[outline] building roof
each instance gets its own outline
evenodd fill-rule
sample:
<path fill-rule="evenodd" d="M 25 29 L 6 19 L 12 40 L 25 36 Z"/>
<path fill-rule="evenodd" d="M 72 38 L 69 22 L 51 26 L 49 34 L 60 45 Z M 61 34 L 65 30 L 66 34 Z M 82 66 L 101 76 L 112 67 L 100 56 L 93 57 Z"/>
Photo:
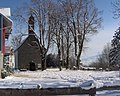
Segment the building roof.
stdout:
<path fill-rule="evenodd" d="M 16 52 L 24 43 L 28 38 L 30 36 L 27 36 L 21 43 L 18 47 L 14 49 L 14 52 Z"/>
<path fill-rule="evenodd" d="M 25 43 L 27 39 L 29 39 L 32 35 L 34 38 L 35 39 L 39 42 L 35 35 L 33 34 L 29 35 L 22 41 L 22 43 L 13 51 L 15 52 Z"/>

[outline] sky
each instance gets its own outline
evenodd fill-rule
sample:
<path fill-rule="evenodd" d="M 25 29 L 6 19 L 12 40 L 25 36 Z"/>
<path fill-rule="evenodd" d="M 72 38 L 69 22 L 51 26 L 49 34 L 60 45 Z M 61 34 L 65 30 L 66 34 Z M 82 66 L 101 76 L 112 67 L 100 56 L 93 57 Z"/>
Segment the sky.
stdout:
<path fill-rule="evenodd" d="M 117 0 L 95 0 L 95 4 L 97 8 L 101 11 L 103 11 L 103 14 L 101 15 L 103 18 L 102 27 L 103 28 L 99 29 L 99 33 L 91 37 L 90 40 L 85 46 L 88 47 L 83 53 L 82 56 L 82 61 L 85 62 L 86 60 L 86 64 L 89 60 L 91 60 L 95 58 L 91 58 L 101 53 L 105 45 L 109 42 L 111 42 L 113 35 L 115 31 L 119 26 L 120 25 L 118 20 L 113 18 L 112 7 L 111 2 L 115 1 Z M 23 1 L 29 1 L 27 0 L 0 0 L 0 8 L 11 8 L 12 13 L 14 10 L 15 9 L 20 6 L 25 2 Z"/>
<path fill-rule="evenodd" d="M 84 63 L 88 63 L 90 61 L 94 60 L 97 56 L 97 55 L 101 54 L 102 51 L 104 47 L 107 43 L 111 43 L 111 41 L 113 37 L 114 33 L 118 28 L 120 24 L 118 23 L 120 23 L 118 19 L 114 19 L 113 16 L 114 16 L 112 12 L 113 9 L 111 8 L 113 8 L 111 2 L 117 1 L 115 0 L 95 0 L 95 4 L 97 8 L 101 11 L 103 11 L 103 14 L 101 15 L 103 19 L 102 26 L 101 30 L 100 28 L 99 31 L 97 32 L 100 32 L 96 35 L 92 36 L 90 41 L 88 42 L 86 46 L 89 48 L 87 49 L 86 50 L 83 54 L 82 57 L 82 59 Z"/>

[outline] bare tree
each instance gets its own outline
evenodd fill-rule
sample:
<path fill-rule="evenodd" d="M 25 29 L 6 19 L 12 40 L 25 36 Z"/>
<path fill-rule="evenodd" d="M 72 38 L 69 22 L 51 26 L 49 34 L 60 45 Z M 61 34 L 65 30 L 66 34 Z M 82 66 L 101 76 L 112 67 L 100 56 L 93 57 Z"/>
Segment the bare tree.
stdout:
<path fill-rule="evenodd" d="M 103 68 L 104 69 L 109 68 L 109 55 L 111 47 L 109 43 L 107 44 L 106 45 L 103 50 L 101 55 L 98 57 L 99 67 Z"/>
<path fill-rule="evenodd" d="M 120 18 L 120 0 L 115 0 L 117 1 L 112 2 L 113 10 L 114 18 Z"/>
<path fill-rule="evenodd" d="M 66 58 L 66 69 L 70 68 L 69 67 L 69 58 L 71 53 L 73 53 L 69 50 L 72 48 L 73 45 L 74 51 L 74 56 L 76 60 L 76 65 L 77 69 L 79 69 L 80 59 L 82 51 L 83 51 L 84 43 L 88 37 L 97 32 L 97 31 L 100 26 L 102 20 L 101 17 L 99 17 L 100 12 L 97 9 L 94 4 L 94 0 L 59 0 L 59 2 L 55 2 L 54 0 L 31 0 L 32 3 L 25 8 L 27 9 L 25 17 L 24 17 L 23 13 L 21 16 L 21 10 L 20 12 L 18 11 L 16 15 L 17 19 L 19 16 L 20 20 L 19 18 L 18 20 L 22 21 L 23 19 L 23 23 L 25 23 L 26 17 L 26 15 L 33 14 L 35 17 L 37 27 L 39 36 L 37 34 L 37 36 L 39 39 L 39 43 L 38 45 L 41 52 L 40 55 L 42 58 L 41 62 L 43 71 L 46 67 L 46 63 L 45 65 L 46 59 L 46 55 L 50 47 L 51 41 L 53 41 L 55 45 L 56 43 L 57 49 L 58 52 L 57 52 L 59 60 L 58 61 L 60 70 L 61 70 L 61 66 L 60 62 L 62 59 L 62 64 L 63 66 Z M 66 56 L 65 54 L 66 52 Z"/>
<path fill-rule="evenodd" d="M 51 23 L 51 18 L 50 16 L 52 12 L 52 5 L 53 5 L 51 1 L 46 0 L 42 1 L 44 0 L 32 0 L 32 5 L 34 5 L 30 7 L 30 12 L 35 15 L 39 31 L 39 46 L 41 53 L 42 61 L 41 59 L 42 63 L 41 61 L 42 66 L 42 70 L 46 69 L 46 55 L 49 49 L 52 36 L 52 31 L 53 33 L 54 29 Z"/>
<path fill-rule="evenodd" d="M 74 40 L 75 55 L 76 59 L 76 65 L 77 69 L 79 69 L 80 59 L 81 54 L 83 49 L 84 43 L 87 38 L 90 34 L 93 34 L 97 32 L 98 28 L 100 28 L 101 22 L 102 20 L 100 16 L 99 18 L 100 13 L 96 7 L 95 8 L 94 1 L 92 0 L 66 0 L 64 1 L 65 0 L 61 1 L 62 5 L 63 5 L 64 11 L 68 19 L 68 23 L 69 29 L 71 32 L 73 36 Z"/>
<path fill-rule="evenodd" d="M 20 45 L 22 41 L 22 34 L 16 34 L 18 35 L 13 35 L 11 39 L 11 44 L 14 50 L 15 49 L 19 46 L 20 46 Z"/>
<path fill-rule="evenodd" d="M 29 25 L 27 25 L 28 21 L 27 23 L 28 15 L 29 14 L 24 14 L 26 13 L 27 13 L 27 11 L 26 7 L 22 6 L 24 7 L 18 8 L 17 7 L 15 11 L 14 9 L 14 13 L 12 13 L 13 23 L 14 21 L 14 27 L 15 27 L 11 37 L 11 44 L 14 49 L 16 49 L 19 45 L 20 47 L 20 45 L 22 41 L 23 36 L 25 36 L 25 35 L 27 31 L 26 32 L 27 29 L 25 28 Z M 25 15 L 23 17 L 22 14 L 23 14 Z M 24 8 L 24 11 L 21 11 L 23 10 Z M 24 13 L 22 12 L 26 12 L 25 13 Z"/>
<path fill-rule="evenodd" d="M 51 26 L 50 16 L 49 16 L 51 12 L 51 8 L 50 8 L 52 4 L 53 3 L 49 0 L 50 1 L 46 0 L 31 0 L 31 3 L 26 6 L 21 8 L 18 8 L 19 11 L 16 12 L 15 17 L 19 23 L 20 22 L 28 26 L 28 21 L 27 23 L 28 19 L 27 21 L 29 15 L 31 14 L 34 15 L 35 19 L 36 25 L 35 29 L 39 29 L 37 30 L 35 30 L 31 29 L 36 33 L 35 34 L 35 36 L 38 38 L 39 42 L 34 42 L 34 41 L 32 42 L 37 43 L 38 48 L 39 47 L 41 60 L 42 70 L 46 69 L 46 55 L 49 49 L 52 36 L 51 34 L 53 29 L 52 24 Z M 22 8 L 24 8 L 25 11 L 24 12 L 20 10 L 23 10 Z M 35 31 L 39 32 L 37 34 Z M 22 21 L 24 22 L 21 22 Z"/>
<path fill-rule="evenodd" d="M 61 47 L 61 41 L 63 43 L 62 39 L 63 39 L 62 29 L 61 16 L 62 18 L 61 14 L 62 16 L 61 11 L 59 8 L 61 6 L 54 6 L 53 13 L 51 15 L 52 25 L 53 25 L 55 30 L 53 31 L 54 37 L 53 39 L 52 39 L 54 43 L 55 43 L 57 47 L 57 52 L 58 50 L 57 54 L 58 52 L 58 65 L 60 66 L 58 66 L 61 72 L 61 65 L 60 60 L 61 62 L 61 54 L 62 56 L 61 52 L 62 54 Z"/>
<path fill-rule="evenodd" d="M 107 69 L 105 68 L 110 68 L 109 65 L 110 65 L 109 62 L 109 55 L 111 47 L 110 43 L 107 43 L 104 47 L 103 51 L 102 51 L 100 55 L 99 53 L 98 59 L 97 57 L 96 61 L 92 62 L 90 66 L 96 67 L 97 69 L 101 68 L 105 70 Z"/>

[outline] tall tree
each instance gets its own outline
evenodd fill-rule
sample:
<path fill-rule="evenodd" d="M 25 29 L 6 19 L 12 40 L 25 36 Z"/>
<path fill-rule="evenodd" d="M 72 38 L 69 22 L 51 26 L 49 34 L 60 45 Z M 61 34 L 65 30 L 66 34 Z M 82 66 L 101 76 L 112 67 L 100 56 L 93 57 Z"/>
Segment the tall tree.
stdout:
<path fill-rule="evenodd" d="M 14 50 L 15 49 L 19 46 L 20 46 L 20 45 L 22 41 L 22 34 L 16 34 L 18 35 L 13 35 L 11 39 L 11 44 Z"/>
<path fill-rule="evenodd" d="M 110 56 L 110 65 L 113 66 L 118 69 L 120 66 L 120 26 L 116 32 L 115 30 L 115 34 L 114 34 L 112 42 L 111 41 L 112 45 L 111 43 L 112 46 L 111 50 L 110 51 L 109 58 Z"/>
<path fill-rule="evenodd" d="M 37 27 L 34 29 L 38 29 L 38 31 L 39 37 L 37 34 L 37 36 L 39 39 L 39 43 L 38 45 L 41 52 L 40 56 L 42 56 L 42 62 L 41 62 L 43 69 L 44 70 L 46 66 L 45 61 L 46 55 L 50 46 L 51 41 L 53 41 L 55 45 L 56 43 L 57 49 L 58 52 L 57 52 L 59 60 L 58 61 L 60 70 L 61 70 L 61 66 L 60 62 L 62 59 L 64 66 L 64 61 L 66 58 L 66 69 L 70 68 L 69 67 L 69 58 L 72 51 L 70 51 L 73 46 L 74 50 L 74 56 L 76 59 L 76 65 L 79 70 L 79 67 L 81 54 L 83 50 L 84 44 L 85 43 L 87 38 L 91 36 L 91 34 L 95 34 L 100 26 L 102 20 L 100 16 L 100 13 L 96 7 L 95 8 L 94 0 L 60 0 L 57 2 L 56 2 L 53 0 L 31 0 L 31 4 L 26 5 L 25 8 L 23 7 L 25 11 L 22 11 L 18 10 L 16 16 L 21 23 L 22 20 L 24 24 L 27 19 L 25 18 L 27 17 L 26 15 L 33 14 L 35 17 Z M 67 53 L 66 55 L 64 54 Z M 26 11 L 25 9 L 26 7 Z"/>
<path fill-rule="evenodd" d="M 114 18 L 118 18 L 116 19 L 120 18 L 120 0 L 115 0 L 117 1 L 112 2 L 113 10 Z"/>
<path fill-rule="evenodd" d="M 98 30 L 100 27 L 102 19 L 100 16 L 101 11 L 100 13 L 96 7 L 95 8 L 94 0 L 63 0 L 63 1 L 61 0 L 64 10 L 65 13 L 67 17 L 68 21 L 68 25 L 71 32 L 73 36 L 74 40 L 74 45 L 76 61 L 76 66 L 78 70 L 79 68 L 81 54 L 83 50 L 84 43 L 90 34 L 95 34 Z"/>
<path fill-rule="evenodd" d="M 36 25 L 35 29 L 39 29 L 37 30 L 33 30 L 36 34 L 35 34 L 39 41 L 39 42 L 40 43 L 36 42 L 38 46 L 40 51 L 41 61 L 42 70 L 46 69 L 46 55 L 49 49 L 52 36 L 51 34 L 53 29 L 54 30 L 51 24 L 50 16 L 49 15 L 51 14 L 52 10 L 51 11 L 52 7 L 51 9 L 52 2 L 49 0 L 31 0 L 30 4 L 29 4 L 24 7 L 21 8 L 24 8 L 25 11 L 20 11 L 24 9 L 18 8 L 18 10 L 15 14 L 15 19 L 16 17 L 17 22 L 19 22 L 23 21 L 22 24 L 28 25 L 27 19 L 31 13 L 35 18 L 36 23 Z M 36 31 L 38 32 L 36 33 L 35 31 Z"/>
<path fill-rule="evenodd" d="M 97 57 L 96 61 L 93 62 L 89 65 L 95 67 L 98 69 L 101 68 L 105 70 L 107 69 L 105 68 L 109 68 L 109 55 L 111 47 L 110 43 L 107 43 L 104 48 L 101 54 L 100 53 L 98 57 Z"/>
<path fill-rule="evenodd" d="M 58 3 L 57 6 L 55 4 L 53 11 L 52 15 L 51 13 L 51 17 L 52 23 L 51 24 L 53 25 L 55 30 L 53 31 L 54 37 L 53 39 L 52 39 L 55 44 L 56 44 L 57 48 L 58 60 L 58 65 L 60 66 L 58 66 L 61 72 L 61 59 L 63 55 L 62 53 L 64 49 L 63 50 L 63 45 L 62 45 L 63 43 L 63 33 L 62 35 L 63 31 L 62 20 L 63 15 L 62 17 L 62 13 L 59 5 Z M 62 51 L 61 48 L 61 46 L 62 47 Z"/>

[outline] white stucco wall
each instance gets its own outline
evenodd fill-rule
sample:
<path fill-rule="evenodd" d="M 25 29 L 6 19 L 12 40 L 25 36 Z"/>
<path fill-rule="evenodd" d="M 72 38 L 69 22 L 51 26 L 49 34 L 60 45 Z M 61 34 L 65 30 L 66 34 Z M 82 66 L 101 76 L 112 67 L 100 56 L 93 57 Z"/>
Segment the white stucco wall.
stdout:
<path fill-rule="evenodd" d="M 15 53 L 14 51 L 14 56 L 15 64 L 15 68 L 18 69 L 18 51 L 16 51 Z"/>
<path fill-rule="evenodd" d="M 1 77 L 1 70 L 3 67 L 3 55 L 0 50 L 0 79 Z"/>
<path fill-rule="evenodd" d="M 15 59 L 14 54 L 13 54 L 9 56 L 9 64 L 11 68 L 15 68 Z"/>
<path fill-rule="evenodd" d="M 3 55 L 0 50 L 0 69 L 4 68 L 3 67 Z"/>

